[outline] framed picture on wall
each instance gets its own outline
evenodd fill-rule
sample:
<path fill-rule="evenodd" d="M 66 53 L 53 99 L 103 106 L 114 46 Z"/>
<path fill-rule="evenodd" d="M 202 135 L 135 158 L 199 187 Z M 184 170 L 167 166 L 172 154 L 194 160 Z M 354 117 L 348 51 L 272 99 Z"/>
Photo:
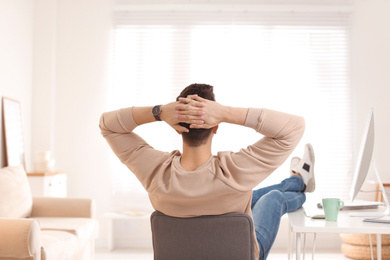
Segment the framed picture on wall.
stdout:
<path fill-rule="evenodd" d="M 7 161 L 7 166 L 12 166 L 23 165 L 25 168 L 25 155 L 23 135 L 22 127 L 21 106 L 19 101 L 4 97 L 2 98 L 3 110 L 3 123 L 5 138 L 6 157 Z"/>

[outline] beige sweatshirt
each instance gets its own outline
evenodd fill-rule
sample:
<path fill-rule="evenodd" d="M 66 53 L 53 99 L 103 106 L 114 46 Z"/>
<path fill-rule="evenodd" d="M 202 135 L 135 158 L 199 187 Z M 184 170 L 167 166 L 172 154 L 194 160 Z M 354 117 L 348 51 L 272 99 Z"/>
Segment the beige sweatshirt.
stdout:
<path fill-rule="evenodd" d="M 235 153 L 228 151 L 220 152 L 216 155 L 210 157 L 208 161 L 194 171 L 185 171 L 180 164 L 181 153 L 179 151 L 167 152 L 157 151 L 132 130 L 137 127 L 132 115 L 132 108 L 125 108 L 119 110 L 105 113 L 101 116 L 100 123 L 101 132 L 117 156 L 139 180 L 147 191 L 151 202 L 155 209 L 169 215 L 179 217 L 190 217 L 204 215 L 215 215 L 233 212 L 243 212 L 252 216 L 251 209 L 252 189 L 267 177 L 287 159 L 302 137 L 304 130 L 304 121 L 302 117 L 265 109 L 259 109 L 249 108 L 244 126 L 252 128 L 257 132 L 263 135 L 257 142 Z M 255 257 L 259 256 L 259 248 L 256 242 L 255 249 Z"/>

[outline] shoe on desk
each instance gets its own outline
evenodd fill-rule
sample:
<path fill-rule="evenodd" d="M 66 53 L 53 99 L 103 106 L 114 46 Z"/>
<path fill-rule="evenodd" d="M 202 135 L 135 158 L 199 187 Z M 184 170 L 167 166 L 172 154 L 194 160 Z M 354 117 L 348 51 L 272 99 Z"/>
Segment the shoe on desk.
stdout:
<path fill-rule="evenodd" d="M 290 162 L 290 175 L 295 175 L 294 169 L 301 160 L 301 158 L 297 157 L 293 157 Z"/>
<path fill-rule="evenodd" d="M 314 164 L 315 160 L 314 152 L 313 148 L 311 144 L 306 144 L 304 148 L 304 153 L 302 159 L 293 167 L 292 172 L 299 173 L 301 176 L 306 186 L 306 188 L 304 192 L 313 192 L 315 189 L 315 187 Z"/>

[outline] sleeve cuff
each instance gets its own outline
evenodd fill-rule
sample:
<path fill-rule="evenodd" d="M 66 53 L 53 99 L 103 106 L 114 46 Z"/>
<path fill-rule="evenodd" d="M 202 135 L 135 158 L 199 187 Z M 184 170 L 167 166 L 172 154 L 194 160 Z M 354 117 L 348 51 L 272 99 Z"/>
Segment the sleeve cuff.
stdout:
<path fill-rule="evenodd" d="M 136 122 L 134 121 L 132 112 L 133 108 L 134 107 L 130 107 L 128 108 L 124 108 L 119 110 L 118 117 L 119 117 L 118 120 L 123 128 L 124 129 L 129 132 L 134 131 L 132 130 L 138 126 Z"/>
<path fill-rule="evenodd" d="M 245 126 L 248 127 L 255 129 L 257 131 L 258 131 L 258 127 L 260 122 L 263 111 L 263 109 L 257 108 L 250 108 L 249 107 L 248 112 L 245 122 Z"/>

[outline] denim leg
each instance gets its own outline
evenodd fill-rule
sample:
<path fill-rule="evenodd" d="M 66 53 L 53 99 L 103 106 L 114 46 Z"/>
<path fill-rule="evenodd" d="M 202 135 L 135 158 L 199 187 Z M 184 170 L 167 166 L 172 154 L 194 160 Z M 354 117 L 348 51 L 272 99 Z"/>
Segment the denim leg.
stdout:
<path fill-rule="evenodd" d="M 279 229 L 281 217 L 288 212 L 294 211 L 301 207 L 307 198 L 304 193 L 300 191 L 282 191 L 277 189 L 283 186 L 283 185 L 275 185 L 274 189 L 269 190 L 265 188 L 268 192 L 260 197 L 257 201 L 255 201 L 252 207 L 252 214 L 257 240 L 260 247 L 260 260 L 266 259 L 274 242 Z M 283 187 L 288 190 L 294 185 L 294 182 L 288 185 L 290 177 Z M 303 182 L 301 186 L 302 188 Z"/>
<path fill-rule="evenodd" d="M 254 204 L 264 195 L 273 190 L 278 190 L 283 192 L 286 191 L 299 192 L 304 190 L 305 189 L 305 185 L 302 178 L 298 176 L 294 175 L 293 175 L 288 178 L 284 179 L 281 183 L 274 185 L 273 185 L 258 189 L 253 191 L 252 195 L 252 199 L 251 208 L 253 208 Z"/>

